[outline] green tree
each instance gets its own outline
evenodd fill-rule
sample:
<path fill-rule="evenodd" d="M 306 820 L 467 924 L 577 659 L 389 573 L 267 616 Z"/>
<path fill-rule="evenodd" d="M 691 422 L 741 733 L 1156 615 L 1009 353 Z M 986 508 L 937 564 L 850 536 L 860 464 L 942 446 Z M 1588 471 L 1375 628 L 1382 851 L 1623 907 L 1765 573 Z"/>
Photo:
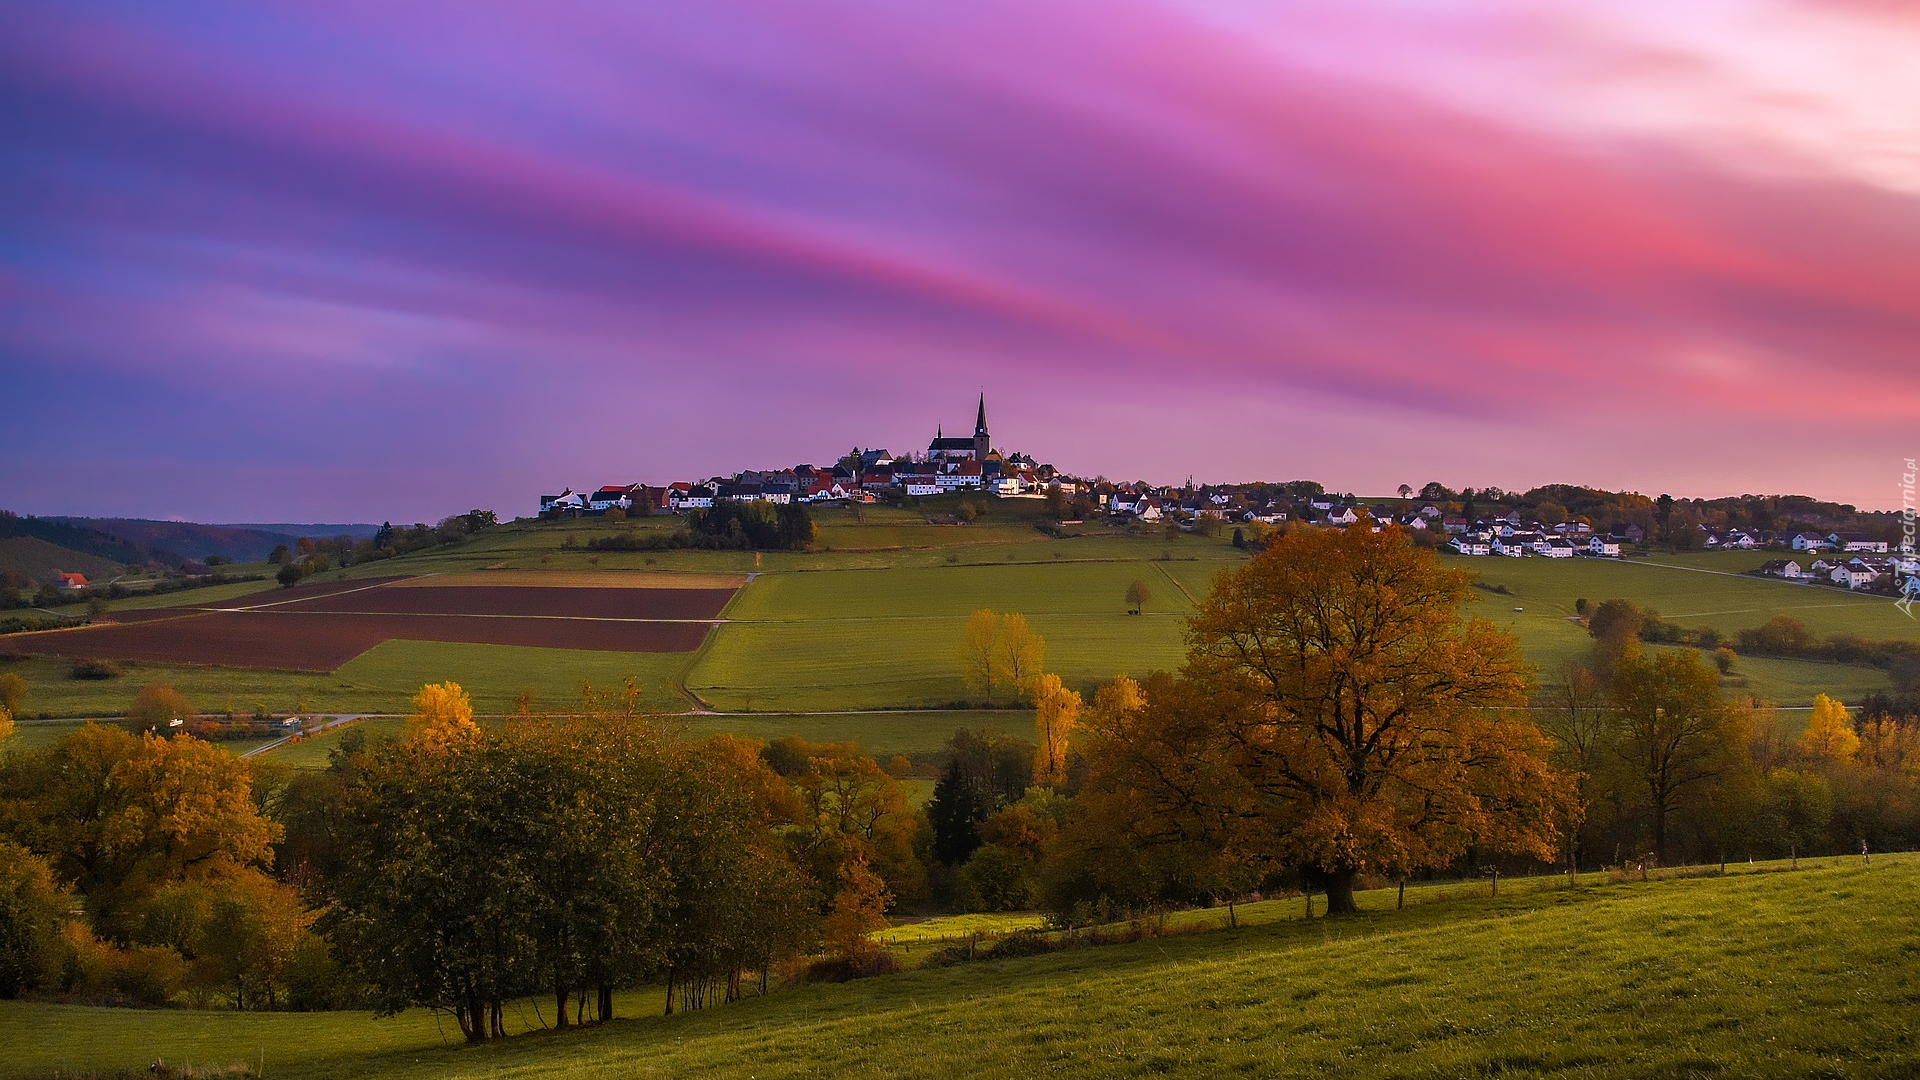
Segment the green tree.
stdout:
<path fill-rule="evenodd" d="M 46 861 L 15 842 L 0 840 L 0 998 L 12 999 L 26 992 L 56 990 L 62 951 L 60 932 L 73 901 L 60 890 Z"/>
<path fill-rule="evenodd" d="M 1054 521 L 1061 521 L 1066 519 L 1068 511 L 1066 494 L 1058 484 L 1054 484 L 1047 487 L 1043 496 L 1043 504 L 1046 517 Z"/>
<path fill-rule="evenodd" d="M 1702 663 L 1695 649 L 1668 649 L 1647 656 L 1632 650 L 1616 664 L 1609 690 L 1617 729 L 1611 746 L 1646 807 L 1654 855 L 1663 863 L 1668 856 L 1673 818 L 1695 807 L 1716 782 L 1740 765 L 1746 736 L 1737 713 L 1720 695 L 1717 672 Z"/>
<path fill-rule="evenodd" d="M 1819 775 L 1778 768 L 1767 775 L 1761 809 L 1761 831 L 1790 857 L 1815 852 L 1825 844 L 1834 809 L 1834 796 L 1829 782 Z"/>

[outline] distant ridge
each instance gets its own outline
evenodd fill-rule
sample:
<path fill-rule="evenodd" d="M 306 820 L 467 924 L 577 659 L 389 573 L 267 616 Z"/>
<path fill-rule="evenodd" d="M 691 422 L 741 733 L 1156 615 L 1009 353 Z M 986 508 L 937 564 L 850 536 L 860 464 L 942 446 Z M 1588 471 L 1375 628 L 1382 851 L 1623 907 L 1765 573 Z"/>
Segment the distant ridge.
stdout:
<path fill-rule="evenodd" d="M 17 538 L 32 538 L 53 546 L 118 564 L 138 564 L 153 562 L 176 566 L 187 560 L 172 550 L 157 547 L 145 541 L 111 533 L 84 519 L 41 518 L 0 511 L 0 539 Z"/>
<path fill-rule="evenodd" d="M 378 531 L 379 525 L 367 523 L 335 524 L 314 523 L 223 523 L 215 527 L 254 530 L 298 537 L 329 538 L 345 535 L 358 539 L 372 539 Z"/>
<path fill-rule="evenodd" d="M 121 541 L 156 560 L 172 564 L 214 556 L 235 562 L 256 562 L 266 559 L 274 549 L 284 544 L 292 547 L 300 537 L 330 538 L 345 534 L 357 539 L 373 537 L 377 526 L 361 524 L 346 525 L 318 524 L 226 525 L 144 519 L 64 517 L 33 519 L 99 534 Z M 50 536 L 45 538 L 59 544 L 60 540 Z M 135 558 L 124 558 L 119 561 L 140 561 Z"/>

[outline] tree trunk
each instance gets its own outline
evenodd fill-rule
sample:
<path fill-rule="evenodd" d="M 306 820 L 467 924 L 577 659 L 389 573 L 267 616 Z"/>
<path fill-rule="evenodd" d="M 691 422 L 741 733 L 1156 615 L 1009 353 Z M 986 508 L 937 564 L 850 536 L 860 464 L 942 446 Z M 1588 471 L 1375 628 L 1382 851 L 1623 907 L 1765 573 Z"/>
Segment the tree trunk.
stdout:
<path fill-rule="evenodd" d="M 598 1020 L 604 1023 L 614 1018 L 613 989 L 610 985 L 603 984 L 598 987 Z"/>
<path fill-rule="evenodd" d="M 470 992 L 466 996 L 457 1016 L 463 1035 L 468 1043 L 484 1043 L 488 1037 L 487 1022 L 482 1000 L 477 993 Z"/>
<path fill-rule="evenodd" d="M 553 986 L 556 1005 L 556 1030 L 564 1030 L 570 1026 L 569 1008 L 571 996 L 570 989 L 562 980 L 556 980 Z"/>
<path fill-rule="evenodd" d="M 1357 877 L 1357 870 L 1345 868 L 1323 874 L 1326 894 L 1326 914 L 1330 916 L 1357 913 L 1357 905 L 1354 896 L 1354 887 Z"/>

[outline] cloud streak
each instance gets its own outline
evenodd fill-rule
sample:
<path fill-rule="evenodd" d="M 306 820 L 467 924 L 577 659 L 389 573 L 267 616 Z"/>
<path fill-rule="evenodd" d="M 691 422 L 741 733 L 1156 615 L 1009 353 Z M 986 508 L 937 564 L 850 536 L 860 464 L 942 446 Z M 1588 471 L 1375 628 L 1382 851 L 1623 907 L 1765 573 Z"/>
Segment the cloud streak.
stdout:
<path fill-rule="evenodd" d="M 679 12 L 591 2 L 546 12 L 493 2 L 433 13 L 390 5 L 12 5 L 0 51 L 0 387 L 19 403 L 26 437 L 1 453 L 0 501 L 43 512 L 155 512 L 142 498 L 202 516 L 430 516 L 486 504 L 517 511 L 536 488 L 628 477 L 654 480 L 834 455 L 848 443 L 910 445 L 986 388 L 1000 436 L 1066 467 L 1153 478 L 1317 475 L 1337 487 L 1383 491 L 1404 480 L 1520 486 L 1562 480 L 1691 493 L 1801 489 L 1872 504 L 1920 411 L 1920 77 L 1858 65 L 1920 44 L 1920 29 L 1895 6 L 1717 2 L 1673 19 L 1635 3 L 1538 10 L 1534 5 L 1119 3 L 915 7 L 735 0 Z M 261 463 L 212 430 L 271 440 L 288 427 L 327 432 L 331 461 L 316 474 L 293 445 L 268 452 L 302 464 L 301 485 L 255 491 Z M 120 418 L 80 471 L 59 452 L 77 386 L 91 409 Z M 1785 429 L 1805 431 L 1814 453 L 1782 453 Z"/>

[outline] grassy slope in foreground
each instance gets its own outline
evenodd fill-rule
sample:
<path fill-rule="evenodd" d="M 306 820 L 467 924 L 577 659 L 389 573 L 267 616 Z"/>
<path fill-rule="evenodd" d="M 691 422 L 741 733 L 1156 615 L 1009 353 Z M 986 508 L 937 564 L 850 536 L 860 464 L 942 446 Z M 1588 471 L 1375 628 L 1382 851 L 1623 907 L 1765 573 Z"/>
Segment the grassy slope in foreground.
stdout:
<path fill-rule="evenodd" d="M 475 1049 L 434 1046 L 413 1016 L 367 1024 L 365 1050 L 351 1051 L 347 1017 L 89 1011 L 11 1004 L 0 1010 L 0 1055 L 24 1072 L 82 1065 L 141 1068 L 140 1061 L 96 1060 L 130 1028 L 202 1033 L 196 1060 L 255 1060 L 264 1043 L 269 1074 L 282 1077 L 802 1077 L 1024 1077 L 1039 1074 L 1091 1075 L 1456 1077 L 1466 1075 L 1624 1077 L 1713 1075 L 1899 1077 L 1920 1071 L 1920 918 L 1909 899 L 1920 885 L 1920 859 L 1882 857 L 1866 870 L 1851 858 L 1818 869 L 1587 888 L 1516 890 L 1497 900 L 1448 901 L 1334 921 L 1291 922 L 790 991 L 688 1016 L 631 1020 L 567 1037 L 536 1037 Z M 318 1050 L 296 1060 L 309 1026 Z M 97 1028 L 61 1033 L 63 1021 Z"/>

